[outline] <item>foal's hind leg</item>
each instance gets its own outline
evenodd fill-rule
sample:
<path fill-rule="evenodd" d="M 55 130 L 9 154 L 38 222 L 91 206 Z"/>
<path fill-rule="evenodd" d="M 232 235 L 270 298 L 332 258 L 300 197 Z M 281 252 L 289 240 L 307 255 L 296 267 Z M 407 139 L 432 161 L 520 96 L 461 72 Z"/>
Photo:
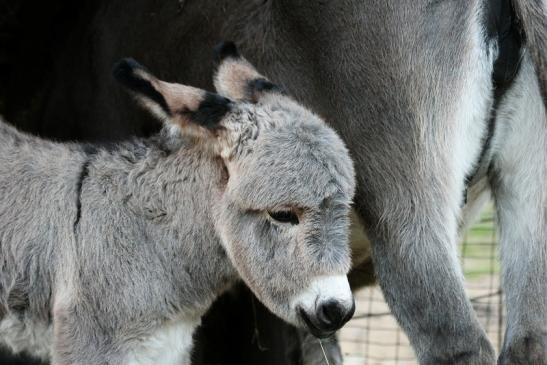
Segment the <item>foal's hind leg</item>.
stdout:
<path fill-rule="evenodd" d="M 503 270 L 503 283 L 507 304 L 507 326 L 504 344 L 499 364 L 547 364 L 547 186 L 547 121 L 544 107 L 536 82 L 533 67 L 526 56 L 515 84 L 502 102 L 497 123 L 499 135 L 495 137 L 502 145 L 495 153 L 491 173 L 491 180 L 498 212 L 500 225 L 500 236 Z"/>

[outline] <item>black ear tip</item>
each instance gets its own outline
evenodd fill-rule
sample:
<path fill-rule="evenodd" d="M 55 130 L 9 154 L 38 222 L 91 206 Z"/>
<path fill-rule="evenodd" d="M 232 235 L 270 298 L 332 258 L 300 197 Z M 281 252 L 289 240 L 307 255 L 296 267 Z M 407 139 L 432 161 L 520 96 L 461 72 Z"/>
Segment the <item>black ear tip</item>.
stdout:
<path fill-rule="evenodd" d="M 264 78 L 257 78 L 249 81 L 247 86 L 251 95 L 256 94 L 254 93 L 271 92 L 281 94 L 286 94 L 285 90 L 281 87 Z"/>
<path fill-rule="evenodd" d="M 120 82 L 124 83 L 128 78 L 134 77 L 134 71 L 138 69 L 144 69 L 144 67 L 138 63 L 138 62 L 131 58 L 124 58 L 119 61 L 113 66 L 112 73 L 115 79 Z"/>
<path fill-rule="evenodd" d="M 232 104 L 231 100 L 217 94 L 206 92 L 197 110 L 191 114 L 193 122 L 201 125 L 207 128 L 212 129 L 216 128 L 222 119 L 232 108 Z"/>
<path fill-rule="evenodd" d="M 214 58 L 217 63 L 222 61 L 227 58 L 240 58 L 240 55 L 236 46 L 234 42 L 228 41 L 223 41 L 214 47 Z"/>

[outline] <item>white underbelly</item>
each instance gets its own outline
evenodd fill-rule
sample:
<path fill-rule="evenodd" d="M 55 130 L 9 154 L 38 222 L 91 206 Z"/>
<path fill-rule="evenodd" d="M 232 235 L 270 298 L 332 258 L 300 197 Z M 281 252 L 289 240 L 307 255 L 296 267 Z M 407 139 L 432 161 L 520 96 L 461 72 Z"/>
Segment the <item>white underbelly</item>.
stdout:
<path fill-rule="evenodd" d="M 148 337 L 143 339 L 135 344 L 126 361 L 127 365 L 190 365 L 190 355 L 192 347 L 192 337 L 193 333 L 199 324 L 199 321 L 178 320 L 165 324 Z"/>

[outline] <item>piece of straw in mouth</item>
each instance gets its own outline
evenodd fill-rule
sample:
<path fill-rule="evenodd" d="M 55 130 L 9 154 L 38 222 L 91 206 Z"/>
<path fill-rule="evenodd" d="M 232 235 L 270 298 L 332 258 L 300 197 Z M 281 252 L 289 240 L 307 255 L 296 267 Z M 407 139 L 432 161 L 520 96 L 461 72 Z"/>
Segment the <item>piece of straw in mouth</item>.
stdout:
<path fill-rule="evenodd" d="M 323 353 L 326 365 L 330 365 L 330 364 L 326 355 L 326 353 L 323 346 L 321 339 L 318 339 L 318 341 L 320 345 L 322 352 Z"/>

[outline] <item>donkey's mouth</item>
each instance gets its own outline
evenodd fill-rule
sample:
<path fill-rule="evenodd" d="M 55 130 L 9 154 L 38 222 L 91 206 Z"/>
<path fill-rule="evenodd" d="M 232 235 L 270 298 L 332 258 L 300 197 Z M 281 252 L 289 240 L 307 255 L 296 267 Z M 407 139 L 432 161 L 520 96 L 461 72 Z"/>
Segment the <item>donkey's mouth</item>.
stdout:
<path fill-rule="evenodd" d="M 314 322 L 302 307 L 298 307 L 297 310 L 298 314 L 303 321 L 306 327 L 311 334 L 316 337 L 320 339 L 331 337 L 336 332 L 337 328 L 321 329 Z"/>

